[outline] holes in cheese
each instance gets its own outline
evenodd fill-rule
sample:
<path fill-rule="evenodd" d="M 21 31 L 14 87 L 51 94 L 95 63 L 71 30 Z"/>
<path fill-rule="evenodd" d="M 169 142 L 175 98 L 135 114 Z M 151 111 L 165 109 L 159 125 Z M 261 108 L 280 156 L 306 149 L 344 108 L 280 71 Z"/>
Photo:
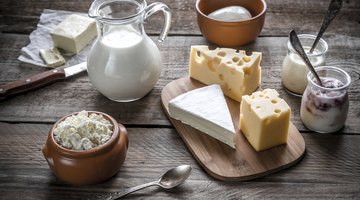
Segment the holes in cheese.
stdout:
<path fill-rule="evenodd" d="M 241 59 L 238 57 L 233 57 L 232 60 L 235 64 L 236 63 Z"/>
<path fill-rule="evenodd" d="M 251 61 L 251 58 L 246 56 L 242 58 L 244 59 L 243 60 L 247 63 Z"/>
<path fill-rule="evenodd" d="M 219 65 L 220 64 L 222 59 L 218 57 L 214 57 L 213 60 L 213 62 L 217 65 Z"/>
<path fill-rule="evenodd" d="M 213 66 L 213 62 L 214 61 L 210 60 L 208 62 L 208 67 L 210 71 L 215 72 L 215 67 Z"/>
<path fill-rule="evenodd" d="M 236 64 L 239 66 L 241 66 L 245 64 L 246 63 L 242 60 L 241 60 Z"/>
<path fill-rule="evenodd" d="M 245 75 L 251 75 L 252 69 L 253 68 L 247 67 L 249 68 L 244 68 L 244 71 Z"/>
<path fill-rule="evenodd" d="M 219 74 L 220 81 L 221 79 L 223 82 L 224 78 L 223 74 Z"/>
<path fill-rule="evenodd" d="M 287 142 L 288 130 L 289 128 L 291 111 L 289 106 L 283 99 L 279 98 L 279 95 L 275 89 L 266 89 L 263 91 L 254 92 L 251 96 L 247 95 L 243 96 L 240 106 L 240 129 L 241 131 L 256 151 L 262 151 Z"/>
<path fill-rule="evenodd" d="M 261 59 L 261 53 L 255 51 L 248 56 L 245 51 L 226 48 L 217 48 L 213 50 L 209 50 L 208 46 L 192 46 L 190 56 L 189 71 L 190 77 L 199 81 L 207 85 L 216 84 L 220 84 L 224 94 L 233 99 L 240 102 L 243 95 L 249 94 L 257 89 L 260 83 L 261 71 L 260 65 Z M 223 83 L 224 81 L 229 85 L 226 89 Z M 201 59 L 197 58 L 201 56 Z"/>
<path fill-rule="evenodd" d="M 225 57 L 226 55 L 227 54 L 223 51 L 221 51 L 216 54 L 222 57 Z"/>

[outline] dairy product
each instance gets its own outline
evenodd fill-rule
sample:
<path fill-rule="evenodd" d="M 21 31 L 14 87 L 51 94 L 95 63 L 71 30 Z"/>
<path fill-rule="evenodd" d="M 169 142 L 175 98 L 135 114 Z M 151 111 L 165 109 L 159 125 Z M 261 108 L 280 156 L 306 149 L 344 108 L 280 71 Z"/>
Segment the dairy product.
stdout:
<path fill-rule="evenodd" d="M 283 99 L 279 98 L 279 95 L 277 91 L 273 89 L 264 89 L 266 90 L 254 92 L 252 95 L 243 96 L 240 108 L 240 129 L 249 142 L 256 151 L 262 151 L 281 144 L 287 143 L 288 132 L 290 121 L 291 111 L 289 106 Z"/>
<path fill-rule="evenodd" d="M 307 87 L 302 98 L 300 114 L 301 114 L 301 119 L 305 126 L 310 129 L 318 132 L 322 132 L 326 133 L 335 132 L 342 128 L 346 121 L 349 104 L 347 90 L 331 90 L 333 89 L 345 87 L 343 86 L 346 85 L 339 80 L 331 77 L 322 77 L 321 79 L 324 87 L 330 90 L 326 90 L 315 87 Z"/>
<path fill-rule="evenodd" d="M 209 14 L 208 17 L 219 20 L 224 21 L 238 21 L 250 19 L 252 16 L 250 12 L 245 8 L 241 6 L 228 6 L 214 11 Z"/>
<path fill-rule="evenodd" d="M 294 53 L 293 53 L 286 55 L 286 56 L 283 62 L 282 77 L 282 82 L 285 87 L 290 91 L 297 94 L 303 94 L 307 85 L 307 79 L 306 77 L 309 71 L 308 67 L 298 55 Z M 325 64 L 325 57 L 321 56 L 312 56 L 308 54 L 309 59 L 312 64 L 314 67 L 321 66 Z M 320 54 L 320 51 L 319 51 L 315 49 L 313 53 L 313 55 Z M 307 53 L 310 49 L 310 47 L 304 47 L 304 49 Z"/>
<path fill-rule="evenodd" d="M 240 102 L 243 95 L 249 94 L 255 90 L 260 84 L 261 74 L 260 61 L 261 63 L 262 54 L 258 52 L 253 52 L 251 56 L 246 55 L 245 51 L 226 48 L 218 48 L 214 50 L 209 50 L 208 46 L 192 46 L 190 56 L 190 77 L 191 77 L 207 85 L 214 84 L 219 84 L 221 87 L 224 94 L 237 101 Z"/>
<path fill-rule="evenodd" d="M 42 58 L 45 62 L 47 66 L 53 68 L 61 65 L 65 63 L 65 60 L 63 56 L 62 56 L 57 48 L 51 48 L 49 49 L 40 49 L 40 54 Z"/>
<path fill-rule="evenodd" d="M 77 53 L 80 51 L 96 37 L 97 33 L 96 22 L 92 19 L 80 15 L 72 14 L 55 27 L 51 33 L 51 37 L 53 42 L 54 47 L 60 48 L 70 53 Z"/>
<path fill-rule="evenodd" d="M 299 56 L 292 46 L 289 40 L 287 43 L 288 52 L 283 62 L 282 71 L 282 82 L 284 87 L 291 93 L 295 95 L 301 96 L 303 93 L 307 85 L 307 74 L 309 70 L 307 66 Z M 328 49 L 327 43 L 322 39 L 319 40 L 313 52 L 309 54 L 309 51 L 315 40 L 317 36 L 308 34 L 299 34 L 298 37 L 312 65 L 315 67 L 321 66 L 325 64 L 325 55 Z"/>
<path fill-rule="evenodd" d="M 212 85 L 190 91 L 179 96 L 169 102 L 169 112 L 171 117 L 191 126 L 216 139 L 228 145 L 233 148 L 235 148 L 234 138 L 235 134 L 235 130 L 229 110 L 224 96 L 219 85 Z"/>
<path fill-rule="evenodd" d="M 110 138 L 112 134 L 112 125 L 109 120 L 106 119 L 101 115 L 93 113 L 91 114 L 85 111 L 82 111 L 76 115 L 73 115 L 66 118 L 56 126 L 53 132 L 55 140 L 59 145 L 68 149 L 75 150 L 87 150 L 98 146 L 107 142 Z"/>
<path fill-rule="evenodd" d="M 104 37 L 99 37 L 97 42 L 93 46 L 88 58 L 88 74 L 92 83 L 96 88 L 100 92 L 107 97 L 115 101 L 130 101 L 138 99 L 142 97 L 150 91 L 156 83 L 160 75 L 161 63 L 161 58 L 159 50 L 155 44 L 146 34 L 142 35 L 130 26 L 121 26 L 119 27 L 115 27 L 105 33 Z"/>

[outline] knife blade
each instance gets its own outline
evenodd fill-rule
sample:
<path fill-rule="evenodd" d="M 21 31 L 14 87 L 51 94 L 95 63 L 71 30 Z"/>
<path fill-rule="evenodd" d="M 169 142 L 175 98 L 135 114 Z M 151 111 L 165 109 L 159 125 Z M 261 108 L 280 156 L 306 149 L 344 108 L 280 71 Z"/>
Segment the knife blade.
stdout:
<path fill-rule="evenodd" d="M 36 89 L 57 81 L 66 79 L 67 78 L 77 74 L 86 70 L 87 66 L 87 62 L 85 62 L 65 68 L 57 68 L 38 74 L 28 77 L 24 79 L 12 82 L 4 85 L 0 85 L 0 99 L 4 99 L 10 96 L 11 96 L 32 90 Z"/>

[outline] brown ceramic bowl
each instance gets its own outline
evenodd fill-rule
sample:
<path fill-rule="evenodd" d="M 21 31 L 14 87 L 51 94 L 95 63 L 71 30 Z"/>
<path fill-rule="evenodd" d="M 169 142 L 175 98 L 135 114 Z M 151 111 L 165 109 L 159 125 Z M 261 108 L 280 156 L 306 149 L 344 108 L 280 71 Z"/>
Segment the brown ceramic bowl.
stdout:
<path fill-rule="evenodd" d="M 118 172 L 125 159 L 128 147 L 128 137 L 127 132 L 124 126 L 120 124 L 113 118 L 105 113 L 93 111 L 88 111 L 88 113 L 96 113 L 102 115 L 113 124 L 113 133 L 110 139 L 105 143 L 92 149 L 86 150 L 70 150 L 61 146 L 55 141 L 53 133 L 56 126 L 67 117 L 78 113 L 73 113 L 63 117 L 54 124 L 49 133 L 43 152 L 44 156 L 53 172 L 57 178 L 67 183 L 75 185 L 85 185 L 98 183 L 107 180 Z"/>
<path fill-rule="evenodd" d="M 265 0 L 197 0 L 196 5 L 197 17 L 198 25 L 202 34 L 210 41 L 220 46 L 228 47 L 232 47 L 244 45 L 251 42 L 255 40 L 260 33 L 263 27 L 265 19 L 265 15 L 267 7 Z M 247 9 L 252 14 L 252 18 L 247 20 L 226 22 L 214 19 L 208 17 L 208 13 L 209 14 L 214 11 L 229 6 L 241 6 Z"/>

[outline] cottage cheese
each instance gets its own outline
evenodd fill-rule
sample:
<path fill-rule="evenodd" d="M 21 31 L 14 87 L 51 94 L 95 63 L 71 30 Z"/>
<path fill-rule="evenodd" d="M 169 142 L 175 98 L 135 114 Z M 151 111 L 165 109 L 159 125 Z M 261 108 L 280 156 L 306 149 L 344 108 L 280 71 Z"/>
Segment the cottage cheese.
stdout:
<path fill-rule="evenodd" d="M 89 115 L 87 111 L 81 111 L 80 113 L 68 117 L 57 125 L 57 126 L 54 130 L 54 137 L 57 143 L 63 147 L 73 150 L 86 150 L 91 149 L 107 142 L 110 138 L 112 134 L 112 125 L 109 120 L 105 119 L 102 115 L 96 114 L 94 113 Z"/>

